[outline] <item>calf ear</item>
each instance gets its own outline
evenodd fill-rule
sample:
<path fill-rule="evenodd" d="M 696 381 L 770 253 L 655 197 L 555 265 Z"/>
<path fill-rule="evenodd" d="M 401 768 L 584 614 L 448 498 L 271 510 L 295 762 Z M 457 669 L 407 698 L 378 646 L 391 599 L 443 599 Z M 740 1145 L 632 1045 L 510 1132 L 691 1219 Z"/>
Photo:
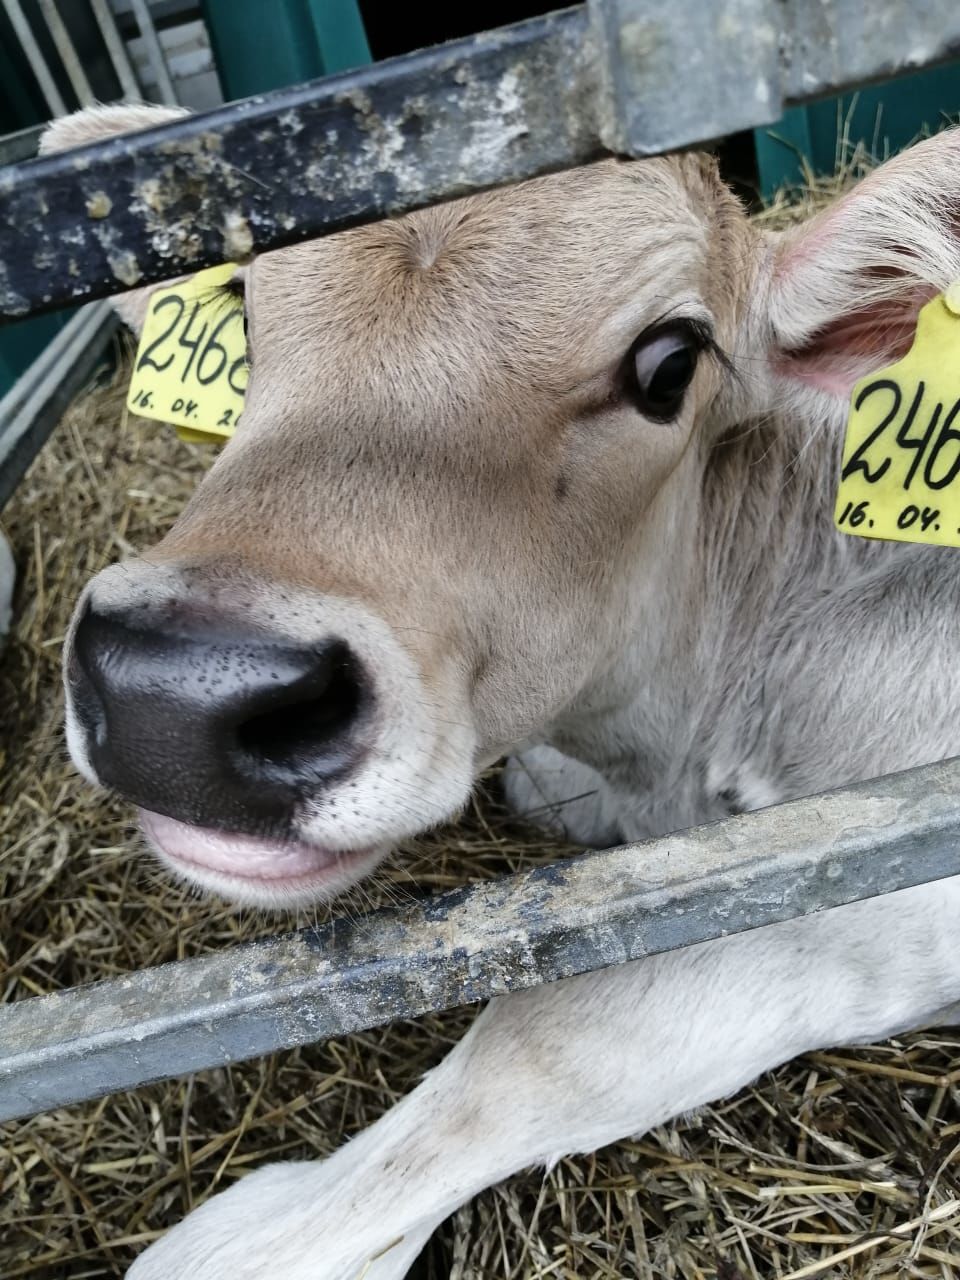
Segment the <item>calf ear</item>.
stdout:
<path fill-rule="evenodd" d="M 960 278 L 960 129 L 951 129 L 919 144 L 880 167 L 842 199 L 806 224 L 781 234 L 774 242 L 765 308 L 772 335 L 772 359 L 775 379 L 845 399 L 856 380 L 904 355 L 912 343 L 918 310 L 933 296 Z"/>
<path fill-rule="evenodd" d="M 40 138 L 39 151 L 41 155 L 47 155 L 101 141 L 113 136 L 145 130 L 190 113 L 180 107 L 118 104 L 110 106 L 93 106 L 53 121 Z M 146 315 L 149 296 L 157 285 L 116 295 L 111 301 L 122 320 L 139 334 Z M 166 281 L 165 286 L 174 282 Z"/>

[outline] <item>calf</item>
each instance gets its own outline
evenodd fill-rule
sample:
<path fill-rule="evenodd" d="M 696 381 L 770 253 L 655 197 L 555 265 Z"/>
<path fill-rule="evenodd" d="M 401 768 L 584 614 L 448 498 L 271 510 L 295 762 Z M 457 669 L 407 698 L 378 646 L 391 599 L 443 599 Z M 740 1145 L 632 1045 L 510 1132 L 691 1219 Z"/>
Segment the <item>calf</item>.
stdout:
<path fill-rule="evenodd" d="M 242 903 L 299 904 L 327 897 L 375 866 L 396 842 L 458 814 L 482 768 L 519 748 L 507 785 L 518 806 L 589 796 L 561 809 L 576 839 L 600 843 L 650 836 L 960 751 L 960 665 L 955 660 L 960 554 L 845 538 L 830 517 L 851 382 L 908 349 L 919 305 L 960 277 L 960 133 L 946 132 L 891 162 L 812 222 L 777 235 L 751 224 L 704 155 L 597 164 L 262 256 L 244 271 L 252 369 L 243 422 L 168 536 L 141 559 L 99 573 L 80 600 L 66 645 L 69 747 L 81 773 L 138 805 L 149 841 L 175 874 Z M 140 1258 L 135 1280 L 389 1280 L 403 1275 L 437 1224 L 468 1197 L 518 1169 L 629 1136 L 729 1092 L 800 1050 L 874 1038 L 941 1016 L 960 998 L 960 884 L 951 880 L 492 1001 L 457 1048 L 406 1100 L 326 1162 L 268 1166 L 202 1206 Z M 164 111 L 92 109 L 50 128 L 48 150 L 159 122 Z M 117 300 L 135 321 L 145 294 Z"/>

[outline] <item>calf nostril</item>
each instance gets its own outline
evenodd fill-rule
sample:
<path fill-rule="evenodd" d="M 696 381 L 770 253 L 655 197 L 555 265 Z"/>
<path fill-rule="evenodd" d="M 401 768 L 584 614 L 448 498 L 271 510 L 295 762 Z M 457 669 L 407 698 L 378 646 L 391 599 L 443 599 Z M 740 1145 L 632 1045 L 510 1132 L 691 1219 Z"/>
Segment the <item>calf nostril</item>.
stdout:
<path fill-rule="evenodd" d="M 96 745 L 101 746 L 106 739 L 107 729 L 106 713 L 104 704 L 91 677 L 78 658 L 75 646 L 69 653 L 66 668 L 67 679 L 72 695 L 74 711 L 83 724 L 87 734 Z"/>
<path fill-rule="evenodd" d="M 347 642 L 334 636 L 309 647 L 196 618 L 171 629 L 130 626 L 123 615 L 97 614 L 88 609 L 78 621 L 66 669 L 73 707 L 91 767 L 102 783 L 148 810 L 197 825 L 227 831 L 286 836 L 302 799 L 317 795 L 358 765 L 366 751 L 368 712 L 377 698 L 366 667 Z"/>
<path fill-rule="evenodd" d="M 356 723 L 363 707 L 364 684 L 359 666 L 346 647 L 337 645 L 334 652 L 326 656 L 323 688 L 318 693 L 315 679 L 301 697 L 291 697 L 288 692 L 278 693 L 283 701 L 244 719 L 236 726 L 236 740 L 243 754 L 257 762 L 284 770 L 312 772 L 319 768 L 325 775 L 345 763 L 354 752 Z"/>

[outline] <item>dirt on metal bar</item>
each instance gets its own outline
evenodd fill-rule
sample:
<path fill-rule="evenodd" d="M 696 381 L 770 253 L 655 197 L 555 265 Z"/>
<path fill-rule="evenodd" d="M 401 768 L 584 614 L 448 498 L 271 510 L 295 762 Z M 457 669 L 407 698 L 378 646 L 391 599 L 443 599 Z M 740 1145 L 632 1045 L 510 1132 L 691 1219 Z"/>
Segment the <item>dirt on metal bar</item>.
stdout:
<path fill-rule="evenodd" d="M 574 8 L 307 85 L 260 96 L 151 129 L 0 170 L 0 318 L 11 318 L 127 289 L 300 240 L 546 171 L 586 162 L 602 153 L 593 117 L 586 15 Z"/>

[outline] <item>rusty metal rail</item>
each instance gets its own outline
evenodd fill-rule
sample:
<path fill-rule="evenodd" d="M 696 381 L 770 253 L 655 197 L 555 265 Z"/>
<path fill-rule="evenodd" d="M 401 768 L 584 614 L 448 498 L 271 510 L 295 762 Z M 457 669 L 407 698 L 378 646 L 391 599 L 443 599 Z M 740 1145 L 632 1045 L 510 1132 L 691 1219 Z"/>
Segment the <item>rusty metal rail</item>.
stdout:
<path fill-rule="evenodd" d="M 187 120 L 0 171 L 0 320 L 91 299 L 489 187 L 589 161 L 608 150 L 640 156 L 704 142 L 777 120 L 786 106 L 960 56 L 960 7 L 955 0 L 874 0 L 868 5 L 841 0 L 633 0 L 591 0 L 582 6 L 310 84 L 233 104 Z"/>
<path fill-rule="evenodd" d="M 597 852 L 359 919 L 335 919 L 327 925 L 0 1008 L 0 1119 L 23 1116 L 140 1084 L 471 1002 L 769 924 L 960 873 L 960 759 L 924 767 L 640 844 Z"/>

